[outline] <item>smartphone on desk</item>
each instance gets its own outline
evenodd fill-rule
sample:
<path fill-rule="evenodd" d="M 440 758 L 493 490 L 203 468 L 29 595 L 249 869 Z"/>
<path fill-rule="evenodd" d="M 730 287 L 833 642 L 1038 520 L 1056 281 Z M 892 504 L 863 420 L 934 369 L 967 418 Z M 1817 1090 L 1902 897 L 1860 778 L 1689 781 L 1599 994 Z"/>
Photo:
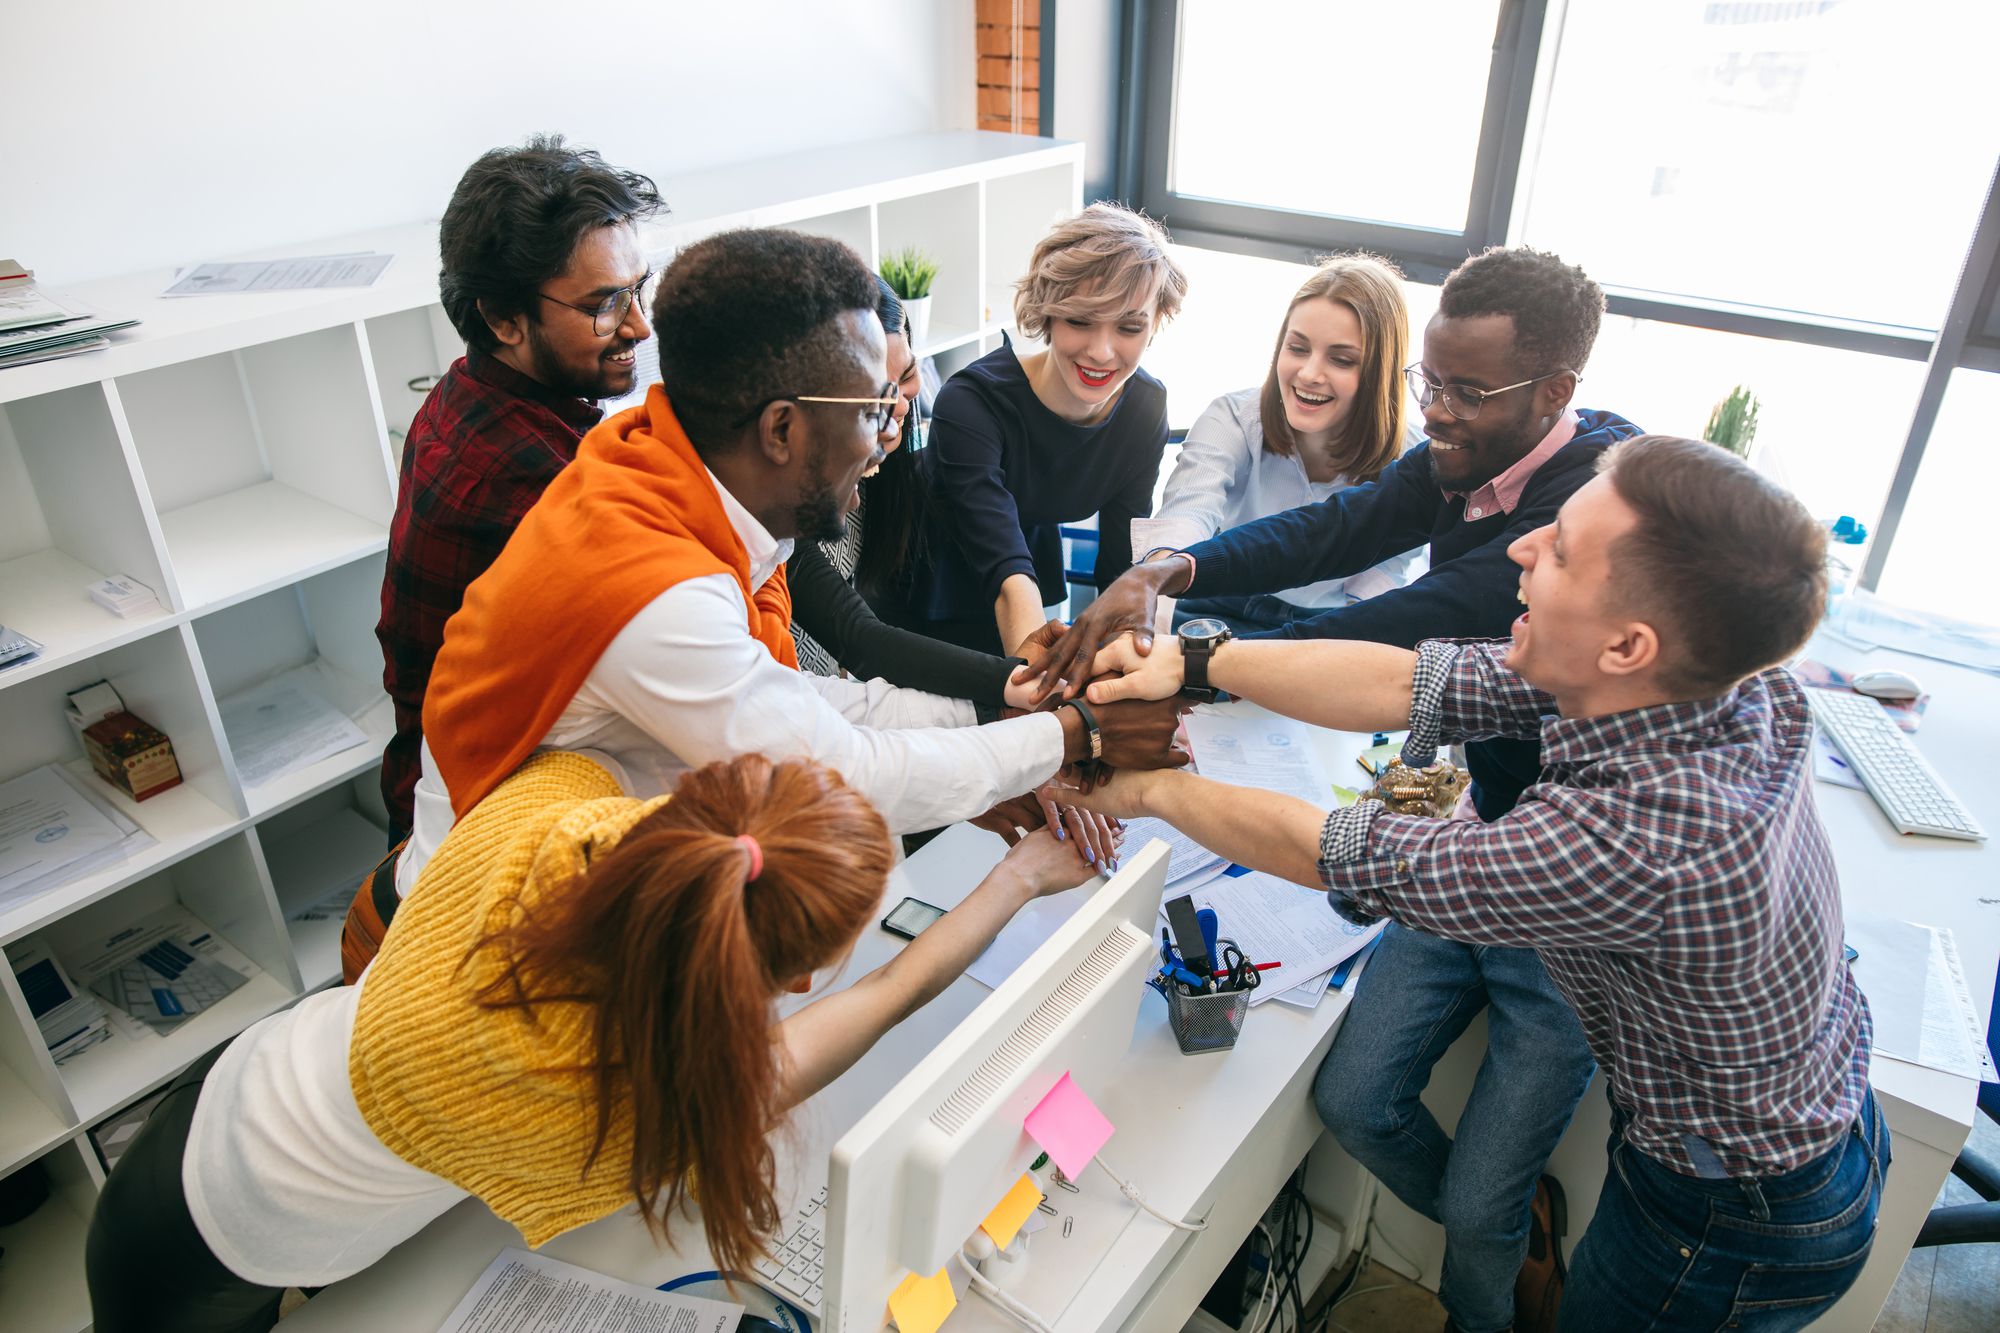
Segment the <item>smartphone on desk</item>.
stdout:
<path fill-rule="evenodd" d="M 908 940 L 914 940 L 920 933 L 945 915 L 945 910 L 912 897 L 905 897 L 880 923 L 884 930 Z"/>

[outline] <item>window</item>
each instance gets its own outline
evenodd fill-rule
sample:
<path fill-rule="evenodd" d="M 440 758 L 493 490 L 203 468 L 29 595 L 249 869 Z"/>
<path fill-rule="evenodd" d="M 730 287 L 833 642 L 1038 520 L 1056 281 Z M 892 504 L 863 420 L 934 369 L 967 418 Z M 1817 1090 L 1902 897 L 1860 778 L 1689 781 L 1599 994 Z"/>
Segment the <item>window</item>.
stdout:
<path fill-rule="evenodd" d="M 1362 247 L 1396 258 L 1414 273 L 1434 277 L 1503 232 L 1525 123 L 1526 87 L 1516 77 L 1539 41 L 1545 0 L 1401 0 L 1394 5 L 1341 0 L 1133 0 L 1143 11 L 1136 26 L 1142 68 L 1170 75 L 1143 81 L 1141 205 L 1179 231 L 1258 240 L 1295 261 L 1310 251 Z"/>
<path fill-rule="evenodd" d="M 1918 0 L 1574 0 L 1568 5 L 1519 239 L 1581 264 L 1603 284 L 1932 331 L 1941 325 L 2000 144 L 1991 105 L 1991 52 L 2000 41 L 2000 5 Z"/>
<path fill-rule="evenodd" d="M 1299 213 L 1460 233 L 1469 211 L 1498 7 L 1497 0 L 1408 0 L 1392 6 L 1348 0 L 1186 0 L 1181 12 L 1169 177 L 1174 194 Z M 1404 59 L 1389 61 L 1356 58 L 1363 52 L 1398 52 Z M 1423 87 L 1412 87 L 1411 67 L 1422 68 Z"/>
<path fill-rule="evenodd" d="M 1986 536 L 1993 524 L 1996 499 L 2000 499 L 2000 435 L 1993 424 L 2000 419 L 2000 374 L 1959 368 L 1953 373 L 1877 589 L 1885 598 L 1923 610 L 1989 624 L 2000 623 L 2000 597 L 1995 596 Z"/>
<path fill-rule="evenodd" d="M 1413 339 L 1419 339 L 1444 274 L 1487 244 L 1531 243 L 1582 265 L 1606 289 L 1610 311 L 1576 401 L 1621 413 L 1649 430 L 1699 436 L 1712 405 L 1740 383 L 1761 398 L 1757 463 L 1792 487 L 1816 515 L 1854 514 L 1880 534 L 1865 574 L 1886 595 L 1941 609 L 1966 606 L 1984 502 L 2000 484 L 1979 428 L 2000 410 L 2000 118 L 1990 112 L 1991 52 L 2000 48 L 2000 2 L 1976 0 L 1422 0 L 1372 6 L 1349 0 L 1132 0 L 1127 65 L 1134 77 L 1118 178 L 1184 244 L 1283 262 L 1226 277 L 1231 345 L 1194 348 L 1194 318 L 1164 335 L 1150 362 L 1170 387 L 1172 424 L 1184 427 L 1214 394 L 1260 380 L 1292 266 L 1329 251 L 1364 248 L 1398 261 L 1407 275 Z M 1195 276 L 1190 313 L 1218 298 Z"/>

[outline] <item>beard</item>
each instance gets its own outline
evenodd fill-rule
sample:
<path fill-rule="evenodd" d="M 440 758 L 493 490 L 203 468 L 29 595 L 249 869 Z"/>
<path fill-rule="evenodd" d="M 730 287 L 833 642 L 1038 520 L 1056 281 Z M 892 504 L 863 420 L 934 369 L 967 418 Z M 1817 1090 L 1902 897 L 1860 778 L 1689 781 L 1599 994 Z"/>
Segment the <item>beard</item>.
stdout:
<path fill-rule="evenodd" d="M 798 539 L 822 542 L 837 542 L 845 536 L 846 522 L 840 497 L 826 475 L 826 451 L 823 445 L 816 444 L 808 466 L 805 492 L 793 508 L 794 528 Z"/>
<path fill-rule="evenodd" d="M 528 327 L 528 354 L 534 380 L 554 392 L 595 402 L 624 394 L 632 387 L 627 376 L 635 377 L 635 369 L 620 368 L 614 372 L 602 359 L 605 355 L 622 353 L 636 344 L 618 337 L 603 346 L 595 363 L 596 375 L 585 378 L 565 366 L 545 338 L 539 324 L 531 322 Z"/>

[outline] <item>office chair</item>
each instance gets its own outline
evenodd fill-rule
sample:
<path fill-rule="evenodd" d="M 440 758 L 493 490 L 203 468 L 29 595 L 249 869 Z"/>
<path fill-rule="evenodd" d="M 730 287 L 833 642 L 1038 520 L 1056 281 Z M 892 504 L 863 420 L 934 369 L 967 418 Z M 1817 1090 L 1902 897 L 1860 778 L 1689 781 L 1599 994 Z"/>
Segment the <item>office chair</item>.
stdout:
<path fill-rule="evenodd" d="M 2000 1243 L 2000 1165 L 1967 1147 L 1960 1153 L 1951 1172 L 1981 1196 L 1981 1202 L 1934 1206 L 1913 1245 L 1918 1247 L 1936 1245 Z M 1996 975 L 1994 1008 L 1989 1017 L 1986 1042 L 1996 1061 L 2000 1063 L 2000 975 Z M 2000 1124 L 2000 1084 L 1981 1083 L 1978 1101 L 1979 1110 L 1992 1120 Z"/>

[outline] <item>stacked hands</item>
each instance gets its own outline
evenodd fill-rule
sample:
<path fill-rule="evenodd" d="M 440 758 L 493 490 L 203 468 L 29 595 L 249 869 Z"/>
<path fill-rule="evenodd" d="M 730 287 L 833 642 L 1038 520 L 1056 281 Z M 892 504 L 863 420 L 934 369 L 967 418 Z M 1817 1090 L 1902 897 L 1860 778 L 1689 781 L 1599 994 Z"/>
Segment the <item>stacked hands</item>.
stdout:
<path fill-rule="evenodd" d="M 1084 693 L 1095 713 L 1102 743 L 1102 759 L 1069 765 L 1034 791 L 1000 804 L 970 822 L 999 834 L 1011 844 L 1045 823 L 1059 839 L 1070 840 L 1086 865 L 1117 870 L 1124 829 L 1116 814 L 1136 812 L 1137 790 L 1114 797 L 1104 791 L 1116 769 L 1159 770 L 1186 766 L 1191 758 L 1180 737 L 1180 717 L 1191 706 L 1177 697 L 1181 686 L 1177 645 L 1154 654 L 1151 627 L 1155 593 L 1127 588 L 1129 574 L 1096 600 L 1071 627 L 1052 619 L 1028 637 L 1015 651 L 1026 663 L 1015 671 L 1006 691 L 1009 716 L 1054 709 Z M 1115 593 L 1128 593 L 1109 606 L 1105 603 Z"/>

